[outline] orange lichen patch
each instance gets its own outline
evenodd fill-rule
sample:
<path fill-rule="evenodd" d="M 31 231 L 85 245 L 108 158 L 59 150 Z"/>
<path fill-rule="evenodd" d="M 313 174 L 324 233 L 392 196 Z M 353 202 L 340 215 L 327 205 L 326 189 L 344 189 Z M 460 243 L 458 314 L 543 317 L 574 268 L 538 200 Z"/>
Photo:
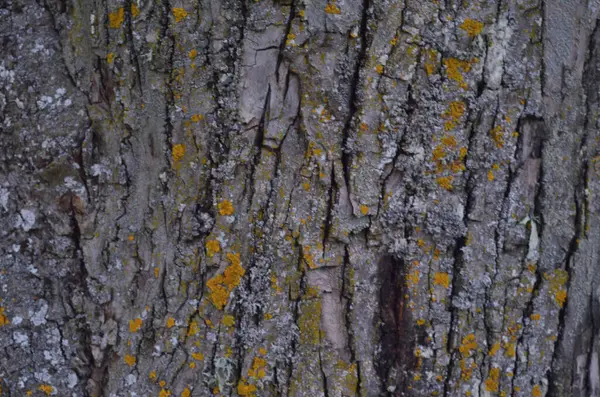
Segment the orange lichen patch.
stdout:
<path fill-rule="evenodd" d="M 164 388 L 166 385 L 166 381 L 162 380 L 159 382 L 159 386 L 162 388 Z"/>
<path fill-rule="evenodd" d="M 445 272 L 436 272 L 434 275 L 434 284 L 437 285 L 443 286 L 445 288 L 449 288 L 450 282 L 449 274 Z"/>
<path fill-rule="evenodd" d="M 159 267 L 155 267 L 154 270 L 154 274 L 155 278 L 159 278 L 160 270 L 160 268 Z"/>
<path fill-rule="evenodd" d="M 192 60 L 193 60 L 197 57 L 198 53 L 199 52 L 195 49 L 193 49 L 188 52 L 188 57 Z M 193 118 L 195 115 L 193 116 L 192 117 L 192 121 L 194 121 Z"/>
<path fill-rule="evenodd" d="M 200 361 L 204 360 L 204 354 L 200 352 L 196 352 L 191 354 L 192 358 L 198 361 Z"/>
<path fill-rule="evenodd" d="M 474 37 L 480 34 L 483 29 L 484 25 L 480 22 L 472 19 L 467 18 L 460 26 L 461 29 L 467 32 L 467 33 L 470 37 Z"/>
<path fill-rule="evenodd" d="M 461 60 L 454 58 L 448 58 L 443 60 L 443 63 L 446 68 L 447 77 L 457 82 L 461 88 L 466 89 L 467 85 L 464 81 L 463 73 L 468 73 L 471 69 L 471 65 L 473 61 L 467 61 Z"/>
<path fill-rule="evenodd" d="M 235 320 L 233 316 L 231 315 L 225 315 L 222 320 L 222 322 L 225 326 L 230 327 L 234 325 L 235 324 Z"/>
<path fill-rule="evenodd" d="M 473 351 L 477 349 L 478 345 L 474 334 L 467 334 L 462 340 L 461 344 L 459 348 L 460 353 L 465 357 L 467 357 L 471 355 Z"/>
<path fill-rule="evenodd" d="M 246 379 L 241 379 L 238 384 L 237 388 L 237 392 L 240 396 L 245 397 L 251 397 L 255 396 L 257 389 L 255 385 L 247 383 Z"/>
<path fill-rule="evenodd" d="M 376 65 L 375 69 L 377 73 L 381 75 L 382 73 L 383 75 L 384 67 L 384 66 L 380 64 Z"/>
<path fill-rule="evenodd" d="M 255 357 L 253 361 L 252 365 L 248 370 L 248 376 L 251 377 L 258 379 L 262 379 L 266 376 L 266 372 L 267 362 L 264 358 L 260 357 Z"/>
<path fill-rule="evenodd" d="M 112 53 L 108 53 L 106 57 L 107 63 L 112 64 L 114 60 L 115 56 L 115 54 L 111 52 Z"/>
<path fill-rule="evenodd" d="M 505 142 L 504 139 L 504 132 L 502 131 L 502 127 L 498 125 L 498 126 L 494 127 L 490 132 L 490 136 L 491 138 L 494 142 L 497 148 L 501 148 L 503 147 Z"/>
<path fill-rule="evenodd" d="M 54 391 L 54 387 L 50 385 L 47 385 L 43 384 L 39 386 L 39 390 L 43 392 L 48 396 L 50 396 Z"/>
<path fill-rule="evenodd" d="M 389 43 L 390 43 L 390 45 L 394 46 L 396 45 L 398 41 L 398 37 L 396 36 L 392 38 Z"/>
<path fill-rule="evenodd" d="M 175 18 L 175 21 L 178 23 L 187 17 L 188 15 L 187 11 L 183 8 L 172 8 L 172 12 Z"/>
<path fill-rule="evenodd" d="M 494 367 L 490 369 L 488 377 L 485 382 L 485 387 L 487 391 L 494 392 L 498 392 L 499 386 L 500 372 L 500 368 Z"/>
<path fill-rule="evenodd" d="M 500 342 L 495 342 L 491 347 L 488 352 L 488 356 L 492 357 L 496 355 L 499 350 L 501 346 Z"/>
<path fill-rule="evenodd" d="M 418 326 L 421 326 L 425 324 L 426 322 L 426 320 L 424 319 L 418 319 L 416 322 Z"/>
<path fill-rule="evenodd" d="M 310 188 L 311 186 L 309 182 L 304 182 L 302 185 L 303 189 L 306 191 L 310 191 Z"/>
<path fill-rule="evenodd" d="M 339 15 L 341 12 L 341 10 L 332 2 L 330 3 L 328 3 L 325 8 L 325 12 L 329 14 Z"/>
<path fill-rule="evenodd" d="M 130 332 L 134 333 L 138 331 L 142 326 L 142 319 L 139 317 L 129 321 L 129 328 Z"/>
<path fill-rule="evenodd" d="M 262 348 L 258 348 L 260 349 L 258 350 L 260 355 L 264 355 L 263 356 L 267 354 L 267 350 L 264 347 L 260 347 Z"/>
<path fill-rule="evenodd" d="M 495 179 L 495 178 L 494 174 L 492 170 L 488 170 L 487 176 L 488 180 L 489 181 L 494 181 Z"/>
<path fill-rule="evenodd" d="M 197 123 L 203 120 L 204 120 L 204 115 L 200 114 L 195 114 L 191 116 L 191 121 L 195 123 Z M 194 51 L 196 50 L 191 50 Z"/>
<path fill-rule="evenodd" d="M 562 308 L 567 298 L 567 294 L 566 285 L 568 281 L 569 277 L 568 273 L 562 269 L 556 269 L 552 272 L 548 272 L 544 273 L 544 278 L 549 282 L 549 286 L 550 292 L 554 295 L 556 303 Z"/>
<path fill-rule="evenodd" d="M 136 359 L 134 356 L 127 354 L 124 358 L 124 362 L 129 366 L 131 367 L 132 366 L 136 363 Z"/>
<path fill-rule="evenodd" d="M 182 160 L 185 154 L 186 148 L 184 144 L 177 144 L 173 146 L 172 151 L 172 157 L 174 162 L 178 162 Z"/>
<path fill-rule="evenodd" d="M 542 391 L 540 386 L 539 385 L 535 385 L 532 389 L 532 391 L 531 393 L 532 397 L 541 397 L 542 395 Z"/>
<path fill-rule="evenodd" d="M 541 320 L 541 314 L 539 313 L 535 313 L 530 315 L 530 319 L 534 321 L 538 321 Z"/>
<path fill-rule="evenodd" d="M 189 397 L 191 396 L 191 392 L 189 388 L 187 387 L 182 391 L 181 396 L 182 397 Z"/>
<path fill-rule="evenodd" d="M 220 215 L 225 216 L 233 215 L 234 213 L 234 208 L 231 201 L 224 199 L 218 205 L 218 210 Z"/>
<path fill-rule="evenodd" d="M 221 311 L 226 304 L 230 294 L 233 290 L 240 283 L 245 271 L 240 263 L 240 254 L 227 253 L 227 258 L 232 264 L 226 268 L 223 275 L 217 275 L 207 282 L 207 286 L 210 291 L 210 299 L 215 306 Z"/>
<path fill-rule="evenodd" d="M 166 327 L 170 329 L 171 328 L 176 325 L 176 322 L 174 318 L 170 317 L 169 317 L 166 322 Z"/>
<path fill-rule="evenodd" d="M 1 307 L 0 308 L 0 326 L 5 326 L 9 324 L 10 322 L 5 314 L 5 308 Z"/>
<path fill-rule="evenodd" d="M 367 215 L 369 211 L 369 210 L 368 206 L 364 205 L 360 205 L 360 211 L 362 215 Z"/>
<path fill-rule="evenodd" d="M 109 16 L 109 27 L 115 29 L 116 29 L 120 28 L 124 21 L 124 16 L 125 16 L 123 7 L 120 8 L 113 12 L 109 13 L 108 18 Z"/>
<path fill-rule="evenodd" d="M 453 177 L 451 176 L 447 176 L 445 177 L 438 177 L 436 180 L 437 184 L 444 189 L 450 191 L 453 189 L 452 180 L 453 182 Z"/>
<path fill-rule="evenodd" d="M 220 244 L 218 240 L 208 240 L 205 245 L 206 246 L 206 250 L 209 257 L 213 257 L 215 254 L 220 252 L 221 248 Z"/>
<path fill-rule="evenodd" d="M 154 370 L 149 373 L 149 379 L 153 381 L 156 381 L 157 377 L 157 375 L 156 370 Z"/>

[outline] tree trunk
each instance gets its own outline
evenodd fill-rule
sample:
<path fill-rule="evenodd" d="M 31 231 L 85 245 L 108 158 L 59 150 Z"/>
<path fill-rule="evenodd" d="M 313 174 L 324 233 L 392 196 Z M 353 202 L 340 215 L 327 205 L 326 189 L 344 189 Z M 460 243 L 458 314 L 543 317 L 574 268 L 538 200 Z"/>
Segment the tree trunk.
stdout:
<path fill-rule="evenodd" d="M 9 396 L 346 396 L 600 396 L 600 161 L 600 37 L 598 0 L 336 0 L 120 0 L 0 0 L 0 121 L 1 128 L 0 217 L 2 224 L 0 270 L 0 394 Z"/>

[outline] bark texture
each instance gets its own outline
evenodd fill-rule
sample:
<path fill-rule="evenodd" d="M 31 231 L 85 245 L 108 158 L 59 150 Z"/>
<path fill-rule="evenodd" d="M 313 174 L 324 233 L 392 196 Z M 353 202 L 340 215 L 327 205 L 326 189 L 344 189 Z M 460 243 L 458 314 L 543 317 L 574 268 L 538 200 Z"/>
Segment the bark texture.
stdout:
<path fill-rule="evenodd" d="M 180 397 L 199 396 L 600 396 L 600 155 L 600 37 L 598 0 L 123 0 L 0 0 L 0 394 L 8 396 Z"/>

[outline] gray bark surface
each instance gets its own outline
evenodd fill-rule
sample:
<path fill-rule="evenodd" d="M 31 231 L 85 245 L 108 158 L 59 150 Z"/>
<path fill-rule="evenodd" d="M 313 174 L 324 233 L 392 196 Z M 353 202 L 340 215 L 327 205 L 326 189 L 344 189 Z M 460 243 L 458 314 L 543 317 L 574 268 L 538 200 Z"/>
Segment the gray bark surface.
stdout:
<path fill-rule="evenodd" d="M 193 396 L 600 396 L 600 179 L 600 59 L 599 0 L 436 0 L 193 0 L 0 0 L 0 383 L 2 396 L 186 397 Z"/>

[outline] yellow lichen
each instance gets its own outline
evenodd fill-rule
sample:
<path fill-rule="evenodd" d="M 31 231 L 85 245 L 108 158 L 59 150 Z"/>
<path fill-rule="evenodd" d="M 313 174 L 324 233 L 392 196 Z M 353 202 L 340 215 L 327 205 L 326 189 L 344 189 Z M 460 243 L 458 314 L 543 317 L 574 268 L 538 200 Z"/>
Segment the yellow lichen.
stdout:
<path fill-rule="evenodd" d="M 483 29 L 484 25 L 480 22 L 472 19 L 467 18 L 460 26 L 461 29 L 467 32 L 467 33 L 470 37 L 474 37 L 480 34 Z"/>
<path fill-rule="evenodd" d="M 449 274 L 444 272 L 436 272 L 434 275 L 434 284 L 437 285 L 443 286 L 445 288 L 449 288 L 450 282 Z"/>
<path fill-rule="evenodd" d="M 136 363 L 136 359 L 134 356 L 127 354 L 124 358 L 124 362 L 129 366 L 131 367 L 132 366 Z"/>
<path fill-rule="evenodd" d="M 231 201 L 224 199 L 218 205 L 218 210 L 220 215 L 225 216 L 233 215 L 234 213 L 234 208 Z"/>
<path fill-rule="evenodd" d="M 531 393 L 532 397 L 541 397 L 542 395 L 542 391 L 540 386 L 539 385 L 535 385 L 532 389 L 532 391 Z"/>
<path fill-rule="evenodd" d="M 416 322 L 418 326 L 421 326 L 425 324 L 426 320 L 424 319 L 418 319 Z"/>
<path fill-rule="evenodd" d="M 197 57 L 198 53 L 199 52 L 195 49 L 193 49 L 188 52 L 188 57 L 192 60 L 193 60 Z M 195 116 L 192 116 L 192 121 L 194 121 L 193 118 Z"/>
<path fill-rule="evenodd" d="M 485 384 L 486 390 L 492 392 L 498 392 L 499 387 L 500 369 L 501 368 L 494 367 L 490 369 L 488 378 L 486 379 Z"/>
<path fill-rule="evenodd" d="M 541 317 L 540 313 L 535 313 L 530 315 L 530 319 L 534 321 L 538 321 L 542 318 Z"/>
<path fill-rule="evenodd" d="M 566 301 L 567 297 L 566 283 L 567 284 L 569 277 L 568 273 L 562 269 L 556 269 L 552 272 L 548 272 L 544 274 L 544 277 L 549 283 L 550 292 L 554 295 L 555 300 L 559 307 L 563 307 Z"/>
<path fill-rule="evenodd" d="M 454 129 L 463 115 L 465 111 L 465 104 L 460 101 L 454 101 L 450 103 L 449 108 L 442 116 L 442 117 L 451 119 L 445 122 L 444 128 L 447 131 Z"/>
<path fill-rule="evenodd" d="M 149 374 L 149 379 L 152 381 L 156 381 L 157 377 L 157 373 L 156 370 L 152 370 Z"/>
<path fill-rule="evenodd" d="M 234 325 L 235 324 L 235 320 L 233 316 L 231 315 L 225 315 L 222 320 L 222 322 L 225 326 L 230 327 Z"/>
<path fill-rule="evenodd" d="M 191 354 L 192 358 L 198 361 L 200 361 L 204 360 L 204 354 L 200 352 L 196 352 Z"/>
<path fill-rule="evenodd" d="M 492 357 L 496 355 L 499 350 L 501 346 L 500 342 L 497 342 L 493 344 L 489 350 L 488 355 L 488 356 Z"/>
<path fill-rule="evenodd" d="M 226 305 L 230 294 L 233 290 L 240 283 L 245 271 L 240 263 L 240 254 L 227 253 L 227 258 L 232 264 L 226 268 L 223 275 L 217 275 L 207 282 L 207 286 L 210 291 L 210 299 L 216 307 L 220 310 Z"/>
<path fill-rule="evenodd" d="M 166 322 L 166 327 L 170 329 L 171 328 L 174 326 L 175 326 L 176 322 L 174 318 L 170 317 L 169 317 Z"/>
<path fill-rule="evenodd" d="M 296 35 L 292 32 L 291 32 L 287 34 L 286 39 L 286 45 L 294 45 L 294 41 L 296 37 Z"/>
<path fill-rule="evenodd" d="M 341 12 L 341 10 L 332 2 L 330 3 L 328 3 L 325 8 L 325 12 L 329 14 L 339 15 Z"/>
<path fill-rule="evenodd" d="M 173 146 L 172 151 L 172 157 L 174 162 L 178 162 L 182 160 L 185 154 L 186 148 L 184 144 L 177 144 Z"/>
<path fill-rule="evenodd" d="M 453 182 L 453 177 L 451 176 L 447 176 L 445 177 L 438 177 L 436 180 L 437 184 L 444 189 L 450 191 L 453 189 L 452 180 Z"/>
<path fill-rule="evenodd" d="M 215 254 L 220 252 L 221 248 L 220 244 L 218 240 L 208 240 L 205 245 L 206 247 L 207 255 L 212 258 Z"/>
<path fill-rule="evenodd" d="M 382 74 L 383 74 L 384 69 L 383 65 L 379 64 L 377 65 L 376 65 L 375 69 L 377 73 L 381 75 Z"/>
<path fill-rule="evenodd" d="M 115 54 L 111 52 L 112 53 L 108 53 L 106 57 L 107 63 L 112 64 L 114 60 L 115 56 Z"/>
<path fill-rule="evenodd" d="M 472 351 L 476 350 L 478 346 L 475 335 L 473 334 L 467 334 L 462 340 L 459 350 L 463 357 L 467 357 L 471 355 Z"/>
<path fill-rule="evenodd" d="M 130 8 L 132 17 L 135 18 L 140 15 L 140 11 L 139 9 L 135 3 L 132 3 Z"/>
<path fill-rule="evenodd" d="M 360 211 L 362 215 L 367 215 L 369 211 L 369 210 L 368 206 L 367 206 L 363 204 L 364 205 L 360 205 Z"/>
<path fill-rule="evenodd" d="M 267 363 L 265 359 L 261 357 L 255 357 L 253 361 L 252 365 L 248 370 L 248 376 L 251 377 L 258 379 L 263 379 L 266 375 L 266 369 Z"/>
<path fill-rule="evenodd" d="M 443 62 L 446 69 L 447 77 L 457 82 L 461 88 L 467 88 L 464 78 L 463 73 L 468 73 L 471 69 L 471 61 L 467 61 L 461 60 L 454 58 L 446 58 Z"/>
<path fill-rule="evenodd" d="M 255 385 L 247 383 L 245 379 L 241 379 L 238 384 L 237 388 L 237 392 L 240 396 L 245 397 L 251 397 L 255 396 L 257 389 Z"/>
<path fill-rule="evenodd" d="M 492 170 L 488 170 L 487 177 L 489 182 L 490 181 L 494 181 L 495 177 L 493 172 Z"/>
<path fill-rule="evenodd" d="M 159 397 L 167 397 L 171 396 L 171 392 L 167 389 L 163 389 L 165 388 L 161 389 L 159 393 Z"/>
<path fill-rule="evenodd" d="M 39 386 L 39 390 L 43 392 L 48 396 L 50 396 L 54 391 L 54 387 L 50 385 L 47 385 L 43 384 Z"/>
<path fill-rule="evenodd" d="M 5 308 L 1 307 L 0 308 L 0 326 L 5 326 L 9 324 L 10 322 L 5 314 Z"/>
<path fill-rule="evenodd" d="M 424 68 L 425 70 L 427 75 L 429 76 L 434 73 L 435 70 L 437 66 L 437 59 L 438 53 L 436 50 L 430 49 L 425 52 L 425 57 Z"/>
<path fill-rule="evenodd" d="M 312 253 L 311 252 L 311 246 L 306 244 L 303 248 L 303 258 L 305 262 L 309 267 L 310 269 L 314 269 L 317 267 L 314 262 L 314 257 Z"/>
<path fill-rule="evenodd" d="M 125 16 L 123 7 L 120 8 L 113 12 L 109 13 L 109 27 L 115 29 L 120 28 L 124 21 L 124 16 Z"/>
<path fill-rule="evenodd" d="M 189 388 L 187 387 L 182 391 L 181 396 L 182 397 L 189 397 L 191 396 L 191 392 Z"/>
<path fill-rule="evenodd" d="M 204 115 L 200 114 L 195 114 L 191 116 L 191 121 L 195 123 L 197 123 L 203 120 L 204 120 Z M 194 49 L 193 51 L 195 51 Z"/>
<path fill-rule="evenodd" d="M 141 328 L 142 324 L 142 319 L 139 317 L 129 321 L 129 328 L 130 332 L 134 333 L 138 331 Z"/>
<path fill-rule="evenodd" d="M 494 127 L 490 132 L 491 139 L 493 140 L 497 147 L 497 148 L 501 148 L 503 147 L 505 142 L 504 139 L 504 132 L 502 131 L 502 127 L 498 125 L 498 126 Z"/>
<path fill-rule="evenodd" d="M 172 8 L 172 11 L 175 18 L 175 21 L 178 23 L 188 16 L 188 15 L 187 11 L 183 8 Z"/>

